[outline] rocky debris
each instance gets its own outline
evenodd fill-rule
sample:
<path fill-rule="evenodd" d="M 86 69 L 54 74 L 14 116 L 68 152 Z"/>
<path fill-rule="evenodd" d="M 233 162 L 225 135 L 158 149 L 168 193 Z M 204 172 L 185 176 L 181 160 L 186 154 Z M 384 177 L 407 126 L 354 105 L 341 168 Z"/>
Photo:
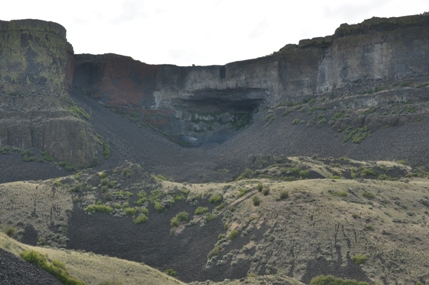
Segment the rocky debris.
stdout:
<path fill-rule="evenodd" d="M 19 258 L 8 252 L 0 248 L 0 283 L 3 285 L 26 285 L 30 284 L 35 285 L 44 285 L 48 284 L 57 285 L 62 285 L 62 283 L 53 276 L 44 270 Z"/>

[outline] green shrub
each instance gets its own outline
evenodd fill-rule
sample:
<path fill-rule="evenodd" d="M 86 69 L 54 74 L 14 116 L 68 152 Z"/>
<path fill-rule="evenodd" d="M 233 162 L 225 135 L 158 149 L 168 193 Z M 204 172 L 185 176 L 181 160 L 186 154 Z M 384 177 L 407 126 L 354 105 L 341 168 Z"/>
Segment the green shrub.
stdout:
<path fill-rule="evenodd" d="M 124 208 L 125 213 L 128 215 L 134 215 L 139 211 L 135 208 L 133 207 L 128 207 Z"/>
<path fill-rule="evenodd" d="M 270 190 L 271 189 L 267 186 L 268 187 L 264 187 L 263 191 L 262 189 L 262 193 L 265 197 L 266 196 L 269 194 Z"/>
<path fill-rule="evenodd" d="M 44 151 L 43 153 L 42 151 L 42 156 L 43 160 L 49 162 L 53 162 L 54 160 L 54 159 L 49 153 L 49 152 Z"/>
<path fill-rule="evenodd" d="M 144 223 L 148 221 L 148 216 L 147 218 L 146 214 L 142 214 L 144 213 L 141 214 L 133 219 L 134 224 L 139 224 Z"/>
<path fill-rule="evenodd" d="M 286 199 L 289 197 L 289 192 L 287 190 L 283 190 L 282 192 L 281 190 L 280 197 L 281 200 Z"/>
<path fill-rule="evenodd" d="M 378 177 L 379 180 L 387 180 L 388 178 L 389 177 L 385 174 L 380 174 Z"/>
<path fill-rule="evenodd" d="M 14 227 L 11 226 L 7 228 L 5 233 L 6 233 L 7 236 L 12 237 L 16 234 L 17 230 L 15 227 Z"/>
<path fill-rule="evenodd" d="M 82 118 L 86 120 L 90 120 L 91 117 L 90 116 L 85 110 L 80 107 L 77 106 L 74 102 L 70 102 L 71 104 L 71 106 L 67 107 L 63 107 L 77 117 L 80 118 Z"/>
<path fill-rule="evenodd" d="M 140 191 L 137 195 L 139 199 L 134 203 L 137 205 L 143 205 L 143 203 L 145 203 L 147 199 L 147 195 L 146 192 L 142 191 Z"/>
<path fill-rule="evenodd" d="M 263 189 L 263 185 L 260 181 L 257 186 L 258 193 L 259 191 L 260 193 Z"/>
<path fill-rule="evenodd" d="M 27 250 L 20 253 L 20 255 L 24 260 L 37 266 L 43 269 L 48 272 L 54 276 L 65 285 L 85 285 L 85 283 L 72 277 L 68 273 L 65 268 L 65 264 L 59 261 L 49 262 L 46 257 L 39 253 L 33 250 Z"/>
<path fill-rule="evenodd" d="M 106 172 L 105 174 L 104 170 L 103 172 L 98 173 L 100 179 L 103 179 L 107 177 L 108 176 Z"/>
<path fill-rule="evenodd" d="M 239 198 L 243 196 L 247 193 L 247 189 L 241 188 L 239 189 L 239 193 L 237 197 Z"/>
<path fill-rule="evenodd" d="M 302 170 L 299 172 L 299 176 L 302 178 L 307 178 L 309 175 L 309 171 L 307 170 Z"/>
<path fill-rule="evenodd" d="M 365 263 L 367 261 L 367 257 L 364 255 L 355 255 L 351 257 L 351 258 L 355 263 L 359 265 Z"/>
<path fill-rule="evenodd" d="M 254 196 L 253 198 L 253 202 L 254 206 L 256 206 L 260 205 L 261 201 L 259 197 L 258 196 Z"/>
<path fill-rule="evenodd" d="M 246 168 L 242 174 L 238 177 L 237 178 L 236 180 L 248 179 L 252 178 L 254 173 L 253 172 L 251 169 L 247 168 Z"/>
<path fill-rule="evenodd" d="M 130 178 L 132 176 L 133 172 L 130 168 L 124 168 L 122 172 L 122 176 L 124 176 L 128 178 Z"/>
<path fill-rule="evenodd" d="M 80 192 L 82 188 L 82 184 L 80 183 L 75 184 L 72 188 L 72 191 L 76 193 Z"/>
<path fill-rule="evenodd" d="M 310 281 L 310 285 L 368 285 L 368 283 L 366 282 L 359 282 L 355 280 L 336 278 L 334 276 L 330 275 L 328 276 L 319 276 L 315 277 Z"/>
<path fill-rule="evenodd" d="M 197 208 L 194 213 L 196 215 L 200 215 L 205 213 L 208 212 L 208 207 L 201 207 L 201 206 Z"/>
<path fill-rule="evenodd" d="M 185 195 L 183 194 L 177 194 L 174 196 L 174 200 L 178 202 L 183 200 L 185 199 Z"/>
<path fill-rule="evenodd" d="M 103 156 L 106 160 L 107 159 L 109 158 L 111 153 L 110 148 L 110 146 L 108 144 L 104 143 L 103 143 Z"/>
<path fill-rule="evenodd" d="M 171 227 L 177 227 L 180 223 L 182 221 L 188 221 L 189 217 L 189 214 L 186 212 L 181 212 L 176 215 L 176 216 L 171 219 L 171 224 L 170 222 Z"/>
<path fill-rule="evenodd" d="M 88 212 L 93 213 L 97 212 L 104 213 L 111 213 L 113 211 L 112 207 L 111 207 L 107 205 L 101 204 L 97 204 L 95 205 L 89 205 L 85 210 Z"/>
<path fill-rule="evenodd" d="M 74 171 L 78 168 L 76 166 L 69 162 L 63 161 L 61 162 L 59 162 L 59 164 L 60 166 L 66 168 L 64 169 L 70 172 Z"/>
<path fill-rule="evenodd" d="M 225 206 L 223 202 L 222 204 L 219 205 L 214 209 L 218 210 L 222 210 Z"/>
<path fill-rule="evenodd" d="M 163 212 L 164 210 L 164 206 L 161 202 L 157 201 L 154 203 L 155 210 L 158 212 Z"/>
<path fill-rule="evenodd" d="M 408 164 L 407 160 L 397 160 L 397 162 L 404 165 L 408 165 Z"/>
<path fill-rule="evenodd" d="M 58 180 L 57 179 L 54 183 L 54 186 L 59 187 L 63 186 L 62 185 L 62 182 Z"/>
<path fill-rule="evenodd" d="M 208 253 L 207 258 L 210 259 L 215 256 L 218 256 L 220 253 L 222 249 L 220 246 L 217 246 L 214 248 Z"/>
<path fill-rule="evenodd" d="M 141 209 L 140 207 L 140 212 L 146 215 L 150 214 L 149 213 L 149 211 L 146 207 L 142 207 Z"/>
<path fill-rule="evenodd" d="M 31 162 L 36 160 L 36 158 L 32 156 L 35 155 L 30 150 L 26 150 L 21 153 L 21 154 L 23 158 L 24 161 L 27 162 Z"/>
<path fill-rule="evenodd" d="M 164 273 L 170 276 L 174 276 L 173 277 L 177 276 L 177 272 L 175 270 L 171 269 L 166 269 L 168 270 L 163 271 Z"/>
<path fill-rule="evenodd" d="M 207 222 L 209 222 L 217 218 L 217 215 L 216 214 L 206 213 L 205 218 Z"/>
<path fill-rule="evenodd" d="M 228 236 L 228 239 L 233 240 L 239 235 L 239 231 L 237 230 L 232 230 Z"/>
<path fill-rule="evenodd" d="M 334 196 L 341 197 L 346 197 L 348 195 L 347 191 L 340 191 L 328 190 L 328 193 Z"/>
<path fill-rule="evenodd" d="M 366 198 L 371 199 L 375 198 L 375 194 L 365 191 L 364 191 L 362 195 L 362 196 Z"/>
<path fill-rule="evenodd" d="M 363 169 L 361 173 L 361 177 L 366 177 L 367 175 L 376 176 L 377 174 L 374 170 L 370 169 L 365 169 L 367 168 Z"/>
<path fill-rule="evenodd" d="M 209 202 L 212 204 L 216 204 L 222 201 L 222 195 L 220 194 L 215 194 L 213 195 L 209 198 Z"/>

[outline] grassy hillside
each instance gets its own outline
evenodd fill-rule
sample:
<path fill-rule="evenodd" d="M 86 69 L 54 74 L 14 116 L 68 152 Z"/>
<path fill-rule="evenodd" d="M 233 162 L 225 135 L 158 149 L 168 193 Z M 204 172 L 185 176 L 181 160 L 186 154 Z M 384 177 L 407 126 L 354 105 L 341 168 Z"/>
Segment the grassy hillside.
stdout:
<path fill-rule="evenodd" d="M 161 175 L 149 174 L 136 164 L 126 162 L 114 169 L 101 172 L 89 170 L 75 175 L 54 180 L 3 184 L 0 221 L 6 230 L 11 226 L 18 228 L 15 237 L 22 240 L 29 239 L 30 225 L 38 234 L 37 243 L 86 250 L 146 263 L 161 270 L 172 269 L 177 272 L 177 277 L 187 282 L 208 280 L 225 284 L 261 284 L 275 282 L 283 284 L 288 276 L 308 284 L 315 276 L 328 275 L 377 284 L 399 282 L 410 284 L 429 281 L 427 274 L 429 238 L 428 229 L 429 207 L 429 186 L 428 173 L 425 169 L 408 167 L 405 161 L 384 161 L 364 162 L 347 159 L 260 156 L 253 161 L 253 169 L 245 169 L 243 173 L 230 182 L 193 184 L 175 182 Z M 144 270 L 136 268 L 141 264 L 122 261 L 93 254 L 40 248 L 41 253 L 65 261 L 71 274 L 93 284 L 98 280 L 120 281 L 124 284 L 133 284 L 122 279 Z M 123 271 L 114 271 L 120 261 Z M 26 213 L 25 218 L 18 219 L 21 212 Z"/>
<path fill-rule="evenodd" d="M 163 273 L 143 264 L 106 256 L 99 255 L 92 253 L 78 252 L 70 250 L 40 247 L 28 246 L 8 237 L 5 233 L 0 233 L 0 247 L 17 255 L 26 250 L 34 250 L 46 256 L 49 261 L 56 260 L 66 263 L 66 269 L 70 274 L 73 277 L 83 281 L 87 284 L 117 284 L 149 284 L 153 285 L 164 284 L 185 284 Z"/>

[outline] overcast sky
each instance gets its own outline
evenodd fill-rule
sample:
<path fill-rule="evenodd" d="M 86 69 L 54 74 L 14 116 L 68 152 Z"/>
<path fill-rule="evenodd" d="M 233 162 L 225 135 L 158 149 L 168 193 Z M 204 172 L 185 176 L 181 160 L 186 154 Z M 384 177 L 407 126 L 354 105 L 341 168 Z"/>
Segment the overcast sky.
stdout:
<path fill-rule="evenodd" d="M 60 0 L 4 0 L 0 12 L 0 20 L 25 19 L 30 18 L 56 22 L 66 27 L 68 40 L 74 47 L 75 53 L 89 53 L 94 54 L 113 53 L 130 56 L 137 60 L 152 64 L 201 65 L 224 64 L 229 62 L 268 55 L 289 43 L 297 43 L 301 39 L 331 35 L 341 23 L 355 24 L 374 16 L 381 17 L 393 17 L 423 13 L 429 10 L 429 0 L 361 0 L 357 1 L 331 0 L 320 1 L 300 0 L 291 1 L 269 0 L 120 0 L 113 1 L 83 0 L 64 1 Z"/>

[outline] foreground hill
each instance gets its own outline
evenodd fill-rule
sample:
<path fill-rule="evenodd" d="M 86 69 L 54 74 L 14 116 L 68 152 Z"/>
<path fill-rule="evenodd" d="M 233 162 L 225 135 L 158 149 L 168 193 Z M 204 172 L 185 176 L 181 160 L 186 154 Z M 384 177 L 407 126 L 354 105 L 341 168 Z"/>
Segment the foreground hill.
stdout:
<path fill-rule="evenodd" d="M 395 162 L 361 162 L 344 158 L 340 160 L 299 157 L 260 157 L 255 158 L 254 164 L 267 164 L 271 158 L 276 163 L 255 171 L 247 169 L 234 181 L 223 183 L 189 184 L 172 182 L 161 175 L 150 175 L 138 165 L 129 162 L 105 172 L 87 171 L 55 180 L 19 182 L 2 184 L 0 223 L 18 228 L 16 238 L 31 244 L 42 244 L 109 255 L 144 263 L 161 270 L 175 270 L 178 278 L 186 282 L 210 280 L 219 282 L 225 279 L 238 279 L 248 276 L 290 276 L 307 284 L 315 276 L 328 275 L 361 281 L 390 283 L 398 281 L 408 284 L 427 281 L 426 271 L 427 249 L 429 245 L 427 230 L 429 195 L 428 173 L 423 169 L 414 168 Z"/>
<path fill-rule="evenodd" d="M 34 250 L 41 254 L 46 256 L 49 261 L 55 260 L 64 263 L 66 269 L 73 277 L 82 281 L 86 284 L 149 284 L 153 285 L 168 284 L 185 284 L 163 273 L 153 269 L 146 265 L 110 257 L 98 255 L 91 253 L 79 252 L 70 250 L 29 246 L 18 242 L 8 237 L 4 234 L 0 232 L 0 256 L 2 273 L 0 277 L 1 284 L 64 284 L 57 280 L 51 275 L 45 271 L 24 261 L 13 255 L 14 254 L 18 255 L 24 251 Z"/>

